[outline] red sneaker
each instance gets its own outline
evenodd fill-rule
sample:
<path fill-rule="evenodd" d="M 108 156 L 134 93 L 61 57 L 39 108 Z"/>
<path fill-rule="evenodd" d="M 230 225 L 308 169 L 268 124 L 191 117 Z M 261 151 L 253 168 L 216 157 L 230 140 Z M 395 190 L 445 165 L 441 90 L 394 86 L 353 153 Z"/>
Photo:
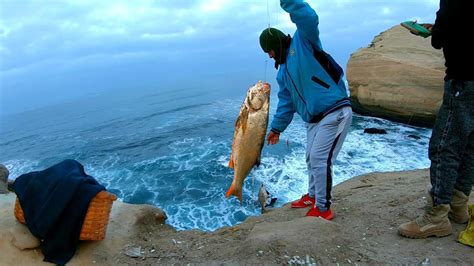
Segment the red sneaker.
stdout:
<path fill-rule="evenodd" d="M 334 215 L 334 214 L 331 209 L 327 209 L 329 210 L 323 212 L 319 210 L 319 208 L 315 206 L 316 207 L 311 208 L 307 213 L 306 216 L 319 217 L 320 217 L 324 219 L 329 220 L 333 219 Z"/>
<path fill-rule="evenodd" d="M 300 199 L 291 203 L 291 207 L 294 208 L 304 208 L 312 206 L 314 206 L 315 202 L 315 198 L 311 198 L 309 195 L 309 193 L 303 195 Z"/>

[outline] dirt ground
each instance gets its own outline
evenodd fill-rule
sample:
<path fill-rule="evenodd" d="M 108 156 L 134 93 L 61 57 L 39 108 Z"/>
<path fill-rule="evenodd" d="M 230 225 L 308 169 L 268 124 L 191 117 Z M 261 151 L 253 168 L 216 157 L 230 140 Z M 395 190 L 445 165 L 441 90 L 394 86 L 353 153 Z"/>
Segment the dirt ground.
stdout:
<path fill-rule="evenodd" d="M 203 232 L 198 230 L 178 231 L 163 222 L 166 216 L 161 210 L 145 205 L 132 205 L 119 202 L 114 203 L 106 238 L 102 241 L 81 243 L 70 265 L 112 265 L 135 264 L 144 265 L 167 264 L 312 264 L 417 264 L 428 257 L 432 265 L 474 265 L 474 248 L 463 245 L 456 241 L 459 232 L 465 229 L 466 225 L 453 224 L 453 234 L 447 237 L 416 240 L 404 238 L 397 234 L 398 225 L 415 217 L 423 210 L 425 193 L 429 185 L 428 170 L 417 170 L 416 171 L 385 173 L 373 173 L 353 178 L 335 187 L 333 208 L 335 212 L 335 218 L 331 221 L 305 217 L 306 209 L 291 209 L 288 204 L 257 217 L 248 218 L 245 222 L 235 226 L 222 228 L 213 232 Z M 11 243 L 15 230 L 21 227 L 14 219 L 12 212 L 15 197 L 12 193 L 0 196 L 0 265 L 27 264 L 42 265 L 42 255 L 39 249 L 21 251 Z M 469 201 L 474 202 L 473 193 Z"/>

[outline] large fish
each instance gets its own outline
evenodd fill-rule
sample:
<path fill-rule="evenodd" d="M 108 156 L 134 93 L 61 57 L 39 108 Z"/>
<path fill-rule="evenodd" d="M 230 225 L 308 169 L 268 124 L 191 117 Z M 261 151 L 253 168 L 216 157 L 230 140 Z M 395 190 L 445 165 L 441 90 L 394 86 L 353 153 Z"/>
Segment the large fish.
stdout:
<path fill-rule="evenodd" d="M 234 169 L 234 178 L 232 183 L 226 194 L 226 198 L 232 195 L 237 196 L 242 203 L 242 187 L 245 179 L 254 165 L 259 165 L 261 152 L 263 147 L 268 123 L 270 94 L 270 85 L 260 81 L 249 89 L 246 97 L 241 107 L 238 118 L 236 120 L 232 146 L 232 151 L 229 162 L 229 167 Z"/>

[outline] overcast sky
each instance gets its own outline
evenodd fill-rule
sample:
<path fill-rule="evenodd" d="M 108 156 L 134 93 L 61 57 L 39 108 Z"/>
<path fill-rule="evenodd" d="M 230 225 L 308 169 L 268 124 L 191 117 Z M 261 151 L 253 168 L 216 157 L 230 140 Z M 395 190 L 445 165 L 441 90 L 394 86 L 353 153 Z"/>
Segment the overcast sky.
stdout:
<path fill-rule="evenodd" d="M 273 64 L 261 50 L 258 43 L 258 37 L 262 29 L 270 25 L 292 35 L 295 29 L 288 16 L 279 6 L 279 0 L 132 0 L 126 1 L 46 0 L 40 1 L 0 0 L 0 115 L 28 110 L 38 107 L 112 90 L 171 89 L 175 87 L 221 89 L 247 89 L 248 85 L 263 79 L 276 85 Z M 351 54 L 361 47 L 367 46 L 375 35 L 403 21 L 416 19 L 421 22 L 433 22 L 440 1 L 434 0 L 310 0 L 310 4 L 320 16 L 320 29 L 323 48 L 334 56 L 344 68 Z"/>

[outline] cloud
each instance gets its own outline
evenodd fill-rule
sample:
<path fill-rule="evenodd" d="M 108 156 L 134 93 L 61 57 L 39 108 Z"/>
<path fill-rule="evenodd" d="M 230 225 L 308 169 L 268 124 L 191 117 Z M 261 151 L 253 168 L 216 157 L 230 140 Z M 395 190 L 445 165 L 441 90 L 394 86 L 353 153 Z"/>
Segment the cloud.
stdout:
<path fill-rule="evenodd" d="M 281 10 L 277 0 L 260 1 L 200 0 L 202 1 L 172 0 L 154 1 L 150 0 L 134 1 L 88 1 L 78 0 L 38 2 L 17 0 L 19 1 L 1 1 L 1 7 L 4 11 L 0 20 L 0 38 L 2 45 L 0 52 L 3 62 L 0 71 L 16 68 L 38 61 L 59 57 L 84 56 L 84 53 L 100 53 L 109 46 L 114 47 L 129 44 L 157 43 L 172 41 L 189 41 L 193 36 L 197 38 L 203 35 L 213 36 L 220 35 L 225 38 L 230 32 L 240 34 L 258 33 L 268 24 L 290 32 L 296 29 L 287 14 Z M 384 16 L 394 14 L 393 6 L 407 4 L 407 1 L 363 1 L 348 0 L 318 1 L 312 0 L 308 1 L 318 12 L 322 21 L 345 27 L 344 23 L 362 23 L 373 16 L 355 16 L 354 9 L 365 10 L 378 6 Z M 424 0 L 420 4 L 433 5 L 438 1 Z M 130 49 L 142 49 L 140 45 Z"/>
<path fill-rule="evenodd" d="M 385 15 L 389 15 L 393 12 L 392 11 L 389 7 L 383 7 L 382 10 L 382 14 Z"/>
<path fill-rule="evenodd" d="M 195 34 L 197 32 L 195 28 L 191 26 L 190 26 L 186 28 L 181 32 L 177 32 L 161 34 L 143 33 L 140 37 L 144 39 L 148 39 L 163 40 L 170 39 L 174 38 L 187 36 Z"/>
<path fill-rule="evenodd" d="M 200 9 L 203 12 L 217 12 L 230 3 L 229 2 L 228 0 L 212 0 L 210 1 L 206 1 L 201 4 Z"/>
<path fill-rule="evenodd" d="M 255 0 L 142 0 L 138 1 L 110 0 L 98 1 L 88 0 L 41 1 L 25 0 L 0 1 L 0 60 L 0 74 L 1 90 L 16 90 L 16 99 L 29 90 L 46 90 L 49 86 L 61 88 L 61 84 L 44 83 L 40 77 L 61 76 L 60 82 L 68 81 L 66 77 L 79 73 L 86 75 L 95 71 L 109 71 L 108 75 L 113 76 L 113 69 L 125 69 L 129 66 L 134 66 L 146 72 L 145 65 L 160 73 L 170 70 L 185 71 L 189 68 L 195 71 L 223 72 L 239 69 L 243 80 L 253 75 L 248 69 L 255 69 L 254 65 L 263 65 L 264 55 L 258 45 L 258 36 L 262 29 L 270 25 L 291 34 L 296 29 L 289 16 L 280 8 L 278 0 L 259 1 Z M 344 65 L 351 53 L 358 48 L 367 45 L 375 35 L 401 21 L 416 18 L 420 21 L 432 21 L 439 2 L 435 0 L 408 1 L 404 0 L 309 0 L 310 5 L 316 10 L 320 18 L 320 29 L 323 46 L 329 51 Z M 131 83 L 145 82 L 145 80 L 137 81 L 130 77 Z M 33 77 L 39 77 L 33 82 L 25 82 Z M 173 74 L 167 72 L 171 80 Z M 199 79 L 188 81 L 196 83 Z"/>
<path fill-rule="evenodd" d="M 34 61 L 48 60 L 61 54 L 68 56 L 83 56 L 83 53 L 99 53 L 107 47 L 115 47 L 121 45 L 143 43 L 143 42 L 154 43 L 174 40 L 179 42 L 180 38 L 192 35 L 216 35 L 228 30 L 225 23 L 228 12 L 219 12 L 223 9 L 233 9 L 237 4 L 219 0 L 220 1 L 139 1 L 129 2 L 101 1 L 68 1 L 64 3 L 53 1 L 44 3 L 30 2 L 18 2 L 6 1 L 6 7 L 1 7 L 10 11 L 4 14 L 16 14 L 3 16 L 1 21 L 2 29 L 1 33 L 3 47 L 1 55 L 5 62 L 2 66 L 2 71 L 27 65 Z M 238 12 L 235 16 L 245 21 L 251 21 L 245 17 L 247 12 Z M 247 14 L 253 14 L 257 10 L 252 3 L 252 11 Z M 142 49 L 140 45 L 131 49 Z M 241 10 L 240 7 L 234 10 Z"/>

